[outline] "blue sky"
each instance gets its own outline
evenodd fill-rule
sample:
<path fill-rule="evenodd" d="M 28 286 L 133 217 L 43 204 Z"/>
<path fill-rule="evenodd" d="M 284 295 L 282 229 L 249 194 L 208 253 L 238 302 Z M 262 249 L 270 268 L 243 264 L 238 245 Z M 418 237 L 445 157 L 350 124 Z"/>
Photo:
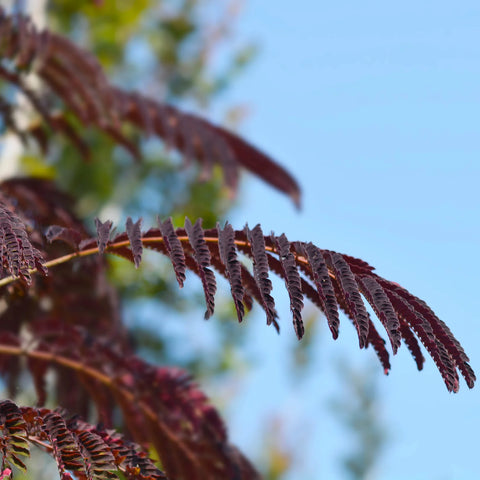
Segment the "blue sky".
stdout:
<path fill-rule="evenodd" d="M 261 48 L 259 57 L 224 98 L 225 104 L 246 103 L 253 109 L 241 133 L 295 173 L 303 189 L 303 210 L 298 214 L 287 200 L 250 175 L 244 185 L 241 206 L 231 218 L 235 226 L 262 224 L 265 231 L 285 232 L 289 239 L 313 241 L 316 245 L 360 257 L 375 266 L 380 274 L 399 283 L 427 301 L 463 343 L 475 370 L 480 371 L 478 314 L 480 310 L 479 280 L 480 141 L 479 132 L 480 36 L 479 32 L 480 4 L 472 1 L 328 2 L 310 0 L 296 3 L 249 0 L 238 28 L 239 38 L 257 40 Z M 311 366 L 312 378 L 295 387 L 282 371 L 293 337 L 287 301 L 279 306 L 284 327 L 280 338 L 266 328 L 260 315 L 248 321 L 258 322 L 251 339 L 259 367 L 248 384 L 245 396 L 230 409 L 232 439 L 255 456 L 255 436 L 261 416 L 277 411 L 287 417 L 289 435 L 304 455 L 291 479 L 340 478 L 336 460 L 346 443 L 325 402 L 337 390 L 335 360 L 340 355 L 354 366 L 372 363 L 372 351 L 359 351 L 351 324 L 344 318 L 339 341 L 333 342 L 324 330 L 318 341 L 318 365 Z M 392 361 L 392 373 L 385 378 L 378 366 L 378 382 L 382 395 L 382 417 L 390 434 L 389 448 L 379 468 L 377 478 L 458 480 L 478 478 L 479 390 L 469 391 L 464 382 L 458 395 L 448 394 L 429 356 L 424 371 L 418 373 L 405 347 Z M 285 296 L 278 282 L 275 297 Z"/>

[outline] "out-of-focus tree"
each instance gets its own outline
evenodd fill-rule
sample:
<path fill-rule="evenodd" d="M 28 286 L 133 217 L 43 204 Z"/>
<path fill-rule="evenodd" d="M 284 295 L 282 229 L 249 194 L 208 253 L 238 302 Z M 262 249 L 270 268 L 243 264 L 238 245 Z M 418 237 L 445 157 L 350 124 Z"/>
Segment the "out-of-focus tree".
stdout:
<path fill-rule="evenodd" d="M 373 480 L 376 476 L 376 469 L 381 459 L 387 440 L 387 432 L 383 422 L 381 405 L 375 372 L 370 368 L 350 368 L 343 359 L 338 365 L 339 375 L 342 384 L 341 390 L 331 402 L 332 409 L 343 426 L 345 432 L 349 438 L 347 450 L 341 461 L 348 478 L 352 480 Z"/>

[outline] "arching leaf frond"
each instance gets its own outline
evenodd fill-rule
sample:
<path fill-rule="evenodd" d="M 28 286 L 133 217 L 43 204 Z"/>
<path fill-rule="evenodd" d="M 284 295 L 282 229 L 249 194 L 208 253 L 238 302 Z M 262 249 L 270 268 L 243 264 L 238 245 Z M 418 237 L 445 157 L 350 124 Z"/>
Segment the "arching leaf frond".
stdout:
<path fill-rule="evenodd" d="M 369 302 L 385 330 L 395 354 L 402 339 L 412 353 L 420 370 L 424 362 L 415 337 L 421 341 L 435 362 L 449 391 L 458 391 L 458 369 L 471 389 L 474 385 L 475 376 L 464 350 L 448 328 L 425 303 L 400 286 L 377 275 L 372 267 L 361 260 L 335 252 L 320 249 L 311 243 L 289 242 L 285 236 L 264 236 L 260 226 L 235 231 L 227 224 L 224 228 L 202 229 L 199 221 L 193 226 L 188 218 L 184 228 L 174 229 L 170 219 L 159 223 L 161 229 L 153 228 L 141 234 L 142 247 L 154 249 L 169 257 L 182 287 L 186 267 L 201 277 L 207 303 L 207 317 L 213 313 L 214 305 L 215 281 L 210 267 L 228 280 L 239 320 L 243 318 L 243 307 L 250 308 L 250 299 L 254 298 L 265 310 L 268 325 L 272 323 L 278 328 L 274 299 L 271 295 L 272 285 L 268 275 L 271 270 L 283 278 L 289 295 L 295 331 L 300 339 L 304 333 L 301 312 L 304 297 L 309 298 L 327 317 L 333 338 L 338 336 L 339 321 L 337 307 L 341 308 L 352 321 L 356 328 L 361 349 L 372 345 L 387 373 L 390 368 L 389 354 L 366 309 L 363 297 Z M 105 250 L 135 261 L 127 233 L 120 233 L 106 244 Z M 52 259 L 47 265 L 64 262 L 75 256 L 89 255 L 98 251 L 98 239 L 83 240 L 78 251 L 59 259 Z M 238 260 L 239 252 L 253 260 L 253 275 Z"/>
<path fill-rule="evenodd" d="M 192 381 L 189 375 L 181 369 L 151 366 L 136 356 L 120 353 L 110 347 L 108 341 L 93 340 L 82 328 L 69 327 L 59 322 L 40 321 L 31 326 L 31 332 L 37 341 L 34 346 L 23 345 L 20 339 L 12 335 L 0 337 L 0 360 L 7 358 L 26 357 L 28 368 L 35 381 L 39 401 L 46 398 L 44 379 L 48 369 L 53 369 L 58 372 L 65 371 L 87 390 L 96 406 L 101 423 L 111 427 L 115 407 L 120 408 L 126 428 L 136 442 L 154 446 L 169 478 L 200 480 L 204 478 L 219 480 L 234 478 L 241 480 L 254 480 L 259 477 L 254 468 L 228 441 L 225 427 L 218 413 L 209 403 L 206 397 Z M 65 430 L 65 422 L 55 417 L 56 429 Z M 90 456 L 97 451 L 93 437 Z"/>
<path fill-rule="evenodd" d="M 121 435 L 111 430 L 104 430 L 74 418 L 68 418 L 60 412 L 43 408 L 19 407 L 10 400 L 5 400 L 0 403 L 0 425 L 2 432 L 0 447 L 2 455 L 1 471 L 4 479 L 13 478 L 11 467 L 15 467 L 25 472 L 27 467 L 19 457 L 28 457 L 30 453 L 30 445 L 35 445 L 45 451 L 53 457 L 57 464 L 60 480 L 71 480 L 75 478 L 87 480 L 106 480 L 120 478 L 131 480 L 169 480 L 138 446 L 128 441 Z M 122 478 L 116 474 L 121 472 Z"/>
<path fill-rule="evenodd" d="M 265 154 L 236 135 L 195 115 L 184 113 L 174 107 L 164 104 L 135 92 L 128 92 L 112 86 L 108 81 L 97 59 L 62 36 L 46 30 L 38 31 L 28 18 L 21 15 L 7 15 L 0 6 L 0 59 L 8 59 L 9 68 L 0 63 L 0 78 L 14 85 L 22 90 L 49 129 L 40 124 L 23 131 L 15 124 L 12 109 L 5 99 L 0 99 L 0 114 L 8 126 L 24 138 L 30 135 L 36 139 L 42 147 L 46 147 L 50 130 L 65 135 L 84 156 L 90 157 L 90 151 L 80 132 L 67 117 L 72 113 L 82 125 L 96 128 L 109 136 L 136 157 L 140 156 L 137 145 L 127 135 L 123 126 L 128 123 L 147 135 L 155 135 L 164 140 L 165 144 L 181 152 L 186 162 L 196 159 L 202 166 L 201 178 L 210 178 L 214 164 L 218 164 L 223 169 L 225 185 L 234 192 L 237 188 L 240 168 L 245 168 L 261 178 L 272 186 L 289 195 L 298 207 L 300 200 L 300 189 L 294 178 L 283 168 Z M 38 95 L 28 87 L 25 76 L 29 72 L 35 72 L 42 81 L 42 95 Z"/>
<path fill-rule="evenodd" d="M 16 277 L 20 277 L 28 283 L 31 283 L 30 270 L 37 269 L 46 276 L 47 272 L 44 266 L 44 261 L 40 251 L 33 246 L 27 234 L 25 226 L 22 220 L 0 199 L 0 268 L 5 271 Z"/>

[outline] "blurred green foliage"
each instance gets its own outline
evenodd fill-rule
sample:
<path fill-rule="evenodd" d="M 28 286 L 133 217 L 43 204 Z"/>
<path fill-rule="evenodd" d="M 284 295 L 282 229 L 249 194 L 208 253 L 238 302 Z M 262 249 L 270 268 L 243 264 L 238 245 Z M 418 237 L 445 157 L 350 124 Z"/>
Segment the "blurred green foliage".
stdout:
<path fill-rule="evenodd" d="M 382 414 L 377 383 L 378 378 L 376 365 L 369 368 L 353 368 L 347 365 L 346 361 L 341 361 L 338 365 L 339 377 L 342 381 L 341 392 L 331 402 L 332 410 L 336 415 L 350 439 L 350 444 L 346 453 L 341 459 L 341 463 L 348 479 L 353 480 L 373 480 L 376 476 L 376 468 L 382 455 L 387 439 L 387 432 L 382 421 Z"/>

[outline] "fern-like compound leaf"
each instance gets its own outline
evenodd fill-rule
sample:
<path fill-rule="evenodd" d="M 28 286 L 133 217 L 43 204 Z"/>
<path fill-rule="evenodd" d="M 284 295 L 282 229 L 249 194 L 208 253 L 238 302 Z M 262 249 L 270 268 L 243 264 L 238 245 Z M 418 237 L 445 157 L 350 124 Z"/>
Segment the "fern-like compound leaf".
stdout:
<path fill-rule="evenodd" d="M 57 225 L 50 225 L 45 232 L 45 236 L 48 242 L 51 243 L 56 240 L 60 240 L 65 242 L 69 244 L 72 248 L 77 249 L 79 246 L 82 239 L 82 235 L 78 231 L 74 229 Z"/>
<path fill-rule="evenodd" d="M 77 418 L 69 419 L 57 411 L 27 407 L 19 407 L 10 400 L 0 401 L 0 425 L 3 431 L 0 447 L 2 451 L 2 472 L 5 473 L 12 465 L 26 472 L 26 467 L 17 455 L 29 456 L 31 444 L 36 445 L 51 455 L 57 463 L 60 480 L 76 478 L 88 480 L 107 480 L 119 478 L 130 480 L 169 480 L 166 476 L 157 468 L 144 452 L 139 452 L 139 447 L 133 444 L 117 433 L 100 429 L 81 421 Z"/>
<path fill-rule="evenodd" d="M 147 135 L 155 135 L 164 140 L 167 146 L 176 148 L 183 156 L 187 163 L 195 157 L 201 167 L 201 178 L 210 178 L 214 164 L 220 165 L 224 173 L 225 184 L 231 191 L 236 192 L 241 168 L 245 168 L 261 178 L 272 186 L 289 195 L 298 207 L 300 200 L 300 190 L 297 182 L 288 172 L 265 154 L 236 135 L 195 115 L 184 113 L 174 107 L 163 104 L 136 92 L 127 92 L 111 85 L 95 57 L 77 46 L 64 37 L 46 30 L 40 31 L 23 15 L 8 15 L 0 7 L 0 58 L 8 61 L 9 68 L 0 65 L 0 78 L 22 90 L 49 129 L 66 136 L 85 158 L 91 158 L 91 153 L 79 130 L 69 118 L 73 114 L 83 126 L 93 127 L 109 136 L 138 159 L 140 154 L 137 144 L 124 133 L 123 125 L 128 123 Z M 0 99 L 0 114 L 6 123 L 23 138 L 29 136 L 39 140 L 41 148 L 47 147 L 48 130 L 34 123 L 30 129 L 22 130 L 15 124 L 13 112 L 6 99 Z M 34 72 L 42 82 L 42 95 L 32 92 L 25 78 L 28 72 Z M 56 102 L 47 102 L 46 98 L 53 98 Z"/>
<path fill-rule="evenodd" d="M 368 315 L 363 302 L 354 276 L 348 264 L 342 255 L 335 252 L 325 252 L 324 257 L 335 276 L 337 280 L 337 284 L 348 310 L 352 315 L 358 334 L 360 348 L 365 347 L 367 342 L 369 325 Z"/>
<path fill-rule="evenodd" d="M 458 391 L 458 375 L 456 371 L 454 360 L 447 353 L 443 344 L 439 341 L 429 323 L 421 313 L 417 311 L 403 298 L 394 291 L 387 291 L 387 294 L 394 307 L 399 313 L 408 322 L 409 326 L 415 333 L 422 342 L 425 347 L 436 364 L 446 384 L 449 391 Z"/>
<path fill-rule="evenodd" d="M 81 474 L 85 474 L 85 464 L 78 443 L 75 438 L 73 433 L 67 427 L 65 419 L 58 413 L 53 411 L 46 413 L 43 419 L 43 430 L 52 448 L 52 453 L 57 463 L 60 475 L 63 476 L 67 470 Z"/>
<path fill-rule="evenodd" d="M 27 441 L 27 425 L 15 404 L 9 401 L 0 402 L 0 425 L 3 436 L 0 440 L 0 446 L 2 457 L 2 467 L 3 472 L 9 466 L 14 466 L 25 472 L 27 467 L 19 457 L 28 457 L 30 454 L 29 445 Z"/>
<path fill-rule="evenodd" d="M 244 313 L 244 307 L 243 303 L 245 296 L 245 290 L 242 281 L 242 266 L 238 260 L 238 258 L 235 246 L 235 233 L 231 225 L 227 221 L 222 231 L 218 223 L 217 222 L 219 256 L 226 269 L 226 276 L 230 283 L 232 296 L 235 306 L 239 322 L 243 321 Z"/>
<path fill-rule="evenodd" d="M 385 328 L 389 337 L 392 347 L 394 353 L 396 353 L 401 343 L 400 323 L 389 299 L 382 288 L 374 278 L 365 275 L 364 277 L 358 276 L 356 277 L 360 290 L 372 307 Z"/>
<path fill-rule="evenodd" d="M 400 330 L 402 339 L 406 345 L 413 357 L 416 364 L 418 370 L 422 371 L 425 360 L 423 355 L 419 344 L 414 334 L 410 329 L 408 323 L 397 313 L 400 323 Z"/>
<path fill-rule="evenodd" d="M 104 253 L 105 250 L 110 238 L 110 234 L 112 229 L 112 221 L 108 220 L 102 223 L 98 218 L 95 218 L 95 224 L 97 232 L 97 242 L 100 253 Z"/>
<path fill-rule="evenodd" d="M 273 298 L 270 293 L 273 287 L 268 275 L 270 269 L 269 267 L 268 258 L 265 249 L 265 239 L 260 225 L 256 225 L 253 230 L 250 230 L 248 226 L 245 226 L 244 231 L 247 238 L 251 246 L 251 250 L 253 261 L 253 265 L 254 277 L 259 290 L 267 317 L 267 324 L 269 325 L 274 322 L 275 322 L 278 317 L 275 307 L 275 303 Z"/>
<path fill-rule="evenodd" d="M 334 338 L 338 336 L 339 323 L 338 308 L 342 309 L 352 321 L 357 331 L 360 347 L 373 347 L 386 373 L 390 370 L 389 352 L 367 310 L 363 298 L 369 303 L 389 337 L 393 353 L 397 352 L 402 340 L 410 350 L 419 370 L 423 367 L 424 359 L 417 340 L 421 341 L 435 362 L 449 391 L 458 391 L 458 369 L 471 389 L 474 385 L 475 376 L 465 352 L 448 328 L 425 303 L 398 285 L 377 275 L 372 267 L 362 260 L 335 252 L 320 249 L 309 242 L 289 242 L 286 236 L 264 236 L 260 226 L 235 231 L 227 224 L 223 230 L 219 228 L 204 230 L 198 221 L 193 225 L 187 218 L 184 229 L 179 228 L 175 230 L 171 221 L 159 222 L 160 229 L 151 229 L 140 237 L 144 247 L 152 248 L 168 256 L 171 260 L 178 280 L 180 273 L 183 285 L 184 271 L 188 268 L 201 277 L 207 303 L 207 316 L 213 314 L 215 283 L 202 276 L 206 269 L 213 275 L 212 268 L 229 281 L 239 320 L 243 317 L 243 303 L 250 308 L 252 298 L 260 304 L 266 313 L 267 323 L 278 329 L 277 317 L 269 272 L 273 272 L 284 279 L 293 315 L 295 332 L 301 338 L 304 328 L 301 313 L 304 297 L 308 298 L 325 314 Z M 110 242 L 108 251 L 120 254 L 133 261 L 130 249 L 125 247 L 126 234 L 120 234 Z M 240 252 L 253 260 L 253 275 L 239 259 Z M 91 243 L 84 242 L 84 248 L 91 248 Z"/>
<path fill-rule="evenodd" d="M 328 323 L 334 339 L 338 338 L 339 324 L 339 317 L 337 303 L 334 289 L 329 274 L 328 268 L 322 254 L 321 250 L 310 242 L 305 244 L 297 242 L 300 248 L 299 253 L 306 256 L 317 291 L 321 307 L 327 317 Z"/>
<path fill-rule="evenodd" d="M 185 254 L 181 243 L 176 234 L 171 218 L 170 218 L 162 222 L 158 220 L 159 227 L 164 240 L 164 244 L 173 266 L 179 286 L 182 288 L 185 280 L 186 265 L 185 260 Z"/>
<path fill-rule="evenodd" d="M 385 347 L 385 340 L 381 337 L 371 319 L 369 317 L 369 324 L 368 335 L 366 343 L 366 346 L 372 346 L 382 366 L 385 374 L 388 374 L 391 368 L 389 354 Z"/>
<path fill-rule="evenodd" d="M 210 252 L 205 241 L 203 231 L 201 218 L 196 221 L 193 227 L 187 216 L 185 219 L 185 229 L 188 235 L 189 241 L 194 253 L 194 257 L 198 267 L 198 273 L 202 282 L 204 292 L 207 306 L 207 309 L 205 313 L 205 318 L 207 319 L 214 313 L 215 302 L 214 298 L 216 290 L 216 282 L 214 273 L 207 267 L 211 265 L 211 259 Z"/>
<path fill-rule="evenodd" d="M 135 267 L 138 268 L 140 264 L 142 256 L 143 248 L 141 237 L 141 219 L 137 220 L 134 224 L 131 218 L 132 217 L 128 217 L 126 223 L 126 232 L 131 246 Z"/>
<path fill-rule="evenodd" d="M 116 469 L 114 455 L 109 450 L 108 446 L 98 434 L 88 431 L 82 431 L 75 435 L 80 448 L 80 452 L 85 464 L 85 470 L 90 477 L 100 480 L 110 480 L 118 477 L 112 472 Z"/>
<path fill-rule="evenodd" d="M 91 339 L 82 329 L 66 326 L 58 322 L 47 321 L 36 323 L 31 329 L 38 341 L 37 347 L 28 350 L 22 347 L 19 338 L 9 338 L 7 343 L 0 342 L 0 356 L 25 356 L 30 359 L 40 360 L 49 358 L 49 368 L 59 372 L 66 369 L 70 377 L 77 377 L 81 384 L 90 392 L 90 387 L 95 385 L 96 393 L 90 397 L 96 404 L 99 414 L 105 407 L 103 398 L 110 398 L 110 410 L 118 408 L 131 435 L 138 443 L 154 445 L 169 478 L 178 478 L 222 480 L 226 478 L 237 478 L 241 480 L 256 480 L 258 475 L 248 461 L 229 443 L 225 427 L 218 413 L 209 403 L 206 397 L 182 369 L 154 367 L 135 356 L 120 354 L 109 346 L 109 342 Z M 72 432 L 70 424 L 58 413 L 51 413 L 46 419 L 45 431 L 51 436 L 50 443 L 56 447 L 53 452 L 56 456 L 57 462 L 66 471 L 77 471 L 101 478 L 108 478 L 107 473 L 111 471 L 112 458 L 100 455 L 105 449 L 103 442 L 107 441 L 100 432 L 95 431 L 93 436 Z"/>
<path fill-rule="evenodd" d="M 45 275 L 48 273 L 44 265 L 44 261 L 41 252 L 33 246 L 29 239 L 24 223 L 5 203 L 0 200 L 0 266 L 2 270 L 6 271 L 12 275 L 21 277 L 29 284 L 31 281 L 30 270 L 36 269 Z"/>
<path fill-rule="evenodd" d="M 422 314 L 433 330 L 436 336 L 445 347 L 449 355 L 461 372 L 470 388 L 472 388 L 476 379 L 475 375 L 469 363 L 469 359 L 460 343 L 454 336 L 447 325 L 440 319 L 437 316 L 426 303 L 398 285 L 394 285 L 393 290 L 403 298 L 417 311 Z"/>
<path fill-rule="evenodd" d="M 272 242 L 275 246 L 279 255 L 287 290 L 290 298 L 290 306 L 293 316 L 294 329 L 298 339 L 302 338 L 304 334 L 304 326 L 301 314 L 303 307 L 303 295 L 301 285 L 301 278 L 297 268 L 294 255 L 291 253 L 290 249 L 291 245 L 286 236 L 283 234 L 278 237 L 272 236 Z"/>

